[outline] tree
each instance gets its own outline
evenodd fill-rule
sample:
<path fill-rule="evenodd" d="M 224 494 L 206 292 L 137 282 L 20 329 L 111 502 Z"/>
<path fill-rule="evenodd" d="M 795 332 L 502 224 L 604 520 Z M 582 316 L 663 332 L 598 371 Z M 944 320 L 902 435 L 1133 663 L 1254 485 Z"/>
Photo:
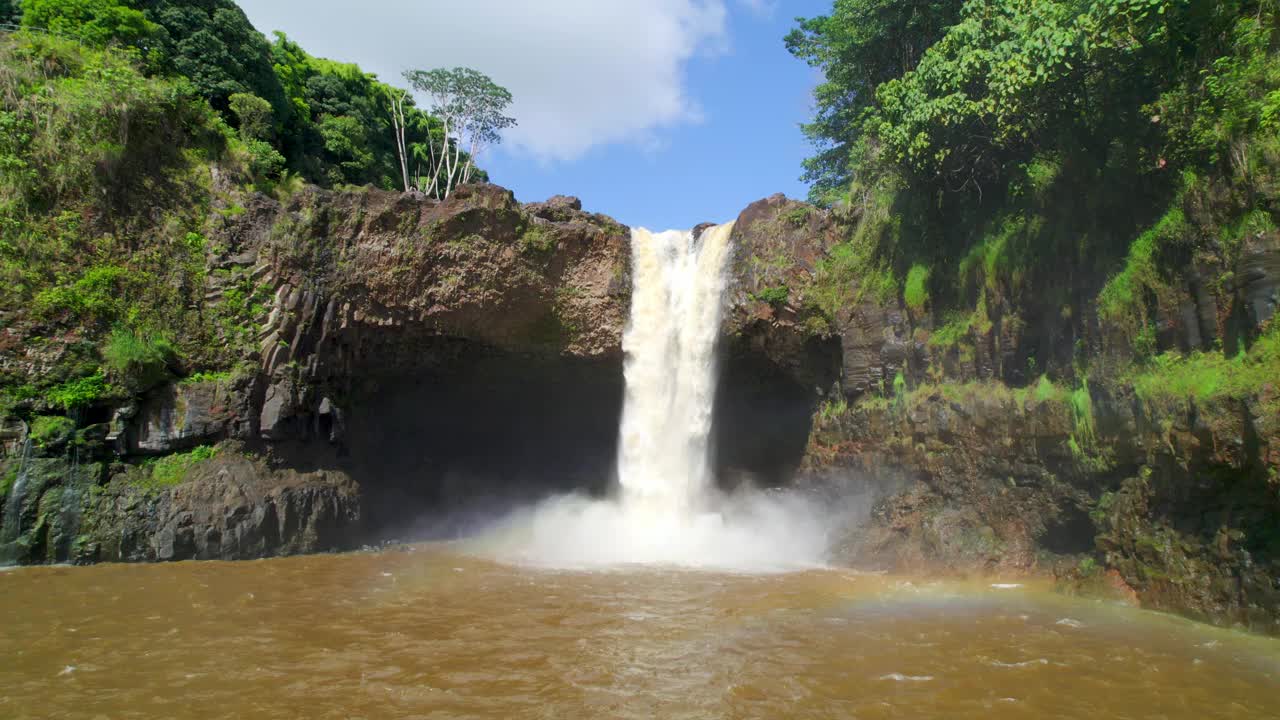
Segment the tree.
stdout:
<path fill-rule="evenodd" d="M 406 131 L 407 123 L 405 113 L 405 103 L 408 98 L 408 92 L 397 88 L 391 88 L 388 93 L 388 100 L 390 105 L 397 152 L 400 164 L 403 186 L 405 192 L 411 191 L 412 187 L 410 182 L 408 170 L 408 153 L 406 141 Z"/>
<path fill-rule="evenodd" d="M 440 198 L 447 197 L 456 186 L 470 181 L 474 168 L 474 159 L 489 146 L 501 142 L 500 132 L 516 124 L 515 119 L 504 114 L 512 99 L 510 92 L 493 82 L 488 76 L 469 68 L 458 67 L 451 69 L 417 70 L 405 71 L 404 76 L 414 90 L 429 95 L 432 100 L 432 113 L 443 122 L 443 132 L 438 140 L 433 134 L 430 138 L 431 166 L 430 183 L 425 192 Z"/>
<path fill-rule="evenodd" d="M 22 22 L 24 26 L 45 29 L 54 34 L 72 38 L 92 47 L 103 47 L 109 44 L 140 46 L 159 29 L 147 20 L 143 13 L 117 0 L 22 0 Z"/>
<path fill-rule="evenodd" d="M 273 109 L 270 103 L 258 96 L 247 93 L 236 93 L 229 96 L 229 106 L 238 123 L 238 130 L 241 137 L 244 141 L 255 140 L 270 141 L 274 135 L 274 124 Z"/>
<path fill-rule="evenodd" d="M 943 36 L 959 19 L 964 0 L 836 0 L 830 15 L 798 20 L 798 26 L 785 37 L 786 46 L 793 55 L 822 70 L 826 79 L 814 90 L 816 117 L 802 129 L 819 150 L 818 155 L 805 161 L 804 179 L 813 183 L 813 199 L 822 200 L 824 195 L 845 189 L 850 181 L 852 159 L 861 140 L 861 127 L 866 111 L 875 105 L 875 88 L 915 68 L 927 49 Z"/>
<path fill-rule="evenodd" d="M 825 72 L 825 81 L 815 90 L 816 117 L 803 128 L 820 150 L 805 166 L 817 200 L 848 187 L 852 179 L 874 173 L 882 160 L 944 190 L 976 192 L 1003 186 L 1027 161 L 1066 148 L 1075 148 L 1077 155 L 1144 152 L 1169 124 L 1166 113 L 1151 104 L 1188 77 L 1194 89 L 1205 60 L 1221 54 L 1238 18 L 1251 18 L 1265 26 L 1276 0 L 923 0 L 837 0 L 832 15 L 805 20 L 786 38 L 789 50 Z M 1151 116 L 1166 116 L 1164 123 L 1151 123 Z"/>
<path fill-rule="evenodd" d="M 203 95 L 219 110 L 227 110 L 230 96 L 237 93 L 251 93 L 266 100 L 273 106 L 275 118 L 286 120 L 291 110 L 285 101 L 280 81 L 273 72 L 271 47 L 265 37 L 255 29 L 239 6 L 232 0 L 131 0 L 130 4 L 144 11 L 147 20 L 159 27 L 155 40 L 163 56 L 152 64 L 157 73 L 182 75 L 190 78 Z"/>
<path fill-rule="evenodd" d="M 21 17 L 21 3 L 17 0 L 0 0 L 0 25 L 16 25 L 20 23 Z"/>

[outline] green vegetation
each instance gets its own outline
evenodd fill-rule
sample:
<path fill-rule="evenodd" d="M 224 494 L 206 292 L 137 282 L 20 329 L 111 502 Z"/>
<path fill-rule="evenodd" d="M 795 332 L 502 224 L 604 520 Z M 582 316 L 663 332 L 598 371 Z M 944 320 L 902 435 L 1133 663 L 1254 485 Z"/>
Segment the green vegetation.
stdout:
<path fill-rule="evenodd" d="M 1078 571 L 1085 576 L 1090 576 L 1100 571 L 1097 561 L 1091 557 L 1085 557 L 1080 560 L 1078 566 Z"/>
<path fill-rule="evenodd" d="M 224 382 L 234 377 L 234 373 L 230 371 L 200 371 L 183 378 L 180 383 L 185 385 Z"/>
<path fill-rule="evenodd" d="M 807 206 L 803 205 L 782 213 L 781 217 L 785 223 L 796 228 L 801 228 L 806 225 L 810 217 L 811 209 Z"/>
<path fill-rule="evenodd" d="M 2 0 L 0 22 L 20 21 L 22 30 L 0 32 L 0 307 L 18 310 L 4 322 L 24 329 L 29 345 L 53 359 L 36 378 L 13 372 L 0 375 L 0 409 L 5 414 L 82 410 L 136 395 L 179 372 L 217 377 L 254 347 L 258 325 L 266 318 L 272 288 L 247 268 L 217 267 L 229 249 L 209 243 L 215 225 L 245 214 L 245 194 L 255 190 L 289 199 L 309 181 L 325 186 L 428 187 L 435 172 L 487 179 L 456 139 L 467 127 L 447 132 L 441 120 L 415 107 L 412 98 L 357 67 L 311 56 L 282 34 L 270 41 L 252 27 L 234 0 Z M 334 218 L 309 210 L 273 231 L 273 238 L 309 280 L 321 281 L 337 261 L 322 229 L 335 226 Z M 533 232 L 526 240 L 540 252 L 550 240 Z M 448 169 L 437 167 L 447 153 Z"/>
<path fill-rule="evenodd" d="M 903 289 L 904 300 L 909 308 L 918 313 L 923 312 L 929 300 L 929 294 L 927 285 L 930 273 L 928 268 L 919 264 L 914 264 L 908 272 Z"/>
<path fill-rule="evenodd" d="M 217 374 L 234 365 L 256 344 L 256 331 L 269 309 L 271 288 L 245 268 L 224 269 L 217 261 L 231 249 L 210 244 L 214 224 L 246 214 L 244 193 L 256 190 L 289 200 L 307 181 L 327 186 L 429 187 L 437 173 L 486 180 L 469 151 L 495 139 L 485 134 L 466 150 L 456 140 L 484 123 L 450 129 L 414 104 L 410 96 L 352 65 L 314 57 L 284 35 L 264 38 L 232 0 L 3 0 L 0 22 L 20 22 L 21 30 L 0 32 L 0 307 L 19 310 L 4 322 L 21 328 L 53 360 L 38 377 L 0 374 L 0 411 L 80 411 L 140 393 L 182 370 Z M 338 264 L 327 238 L 341 220 L 310 209 L 292 223 L 280 223 L 278 245 L 312 282 Z M 534 250 L 544 251 L 549 239 L 535 232 L 525 239 Z M 468 111 L 471 96 L 456 97 Z"/>
<path fill-rule="evenodd" d="M 892 216 L 886 206 L 875 206 L 867 210 L 849 241 L 837 244 L 818 263 L 810 286 L 803 292 L 812 309 L 829 319 L 837 317 L 843 308 L 866 299 L 887 303 L 897 295 L 899 287 L 894 273 L 877 254 L 881 237 L 896 235 L 900 220 Z"/>
<path fill-rule="evenodd" d="M 847 401 L 842 394 L 834 398 L 823 402 L 818 411 L 818 418 L 823 425 L 829 425 L 845 415 L 848 411 L 849 407 Z"/>
<path fill-rule="evenodd" d="M 765 303 L 776 308 L 786 305 L 789 299 L 790 293 L 790 289 L 786 284 L 772 287 L 767 287 L 752 295 L 757 301 Z"/>
<path fill-rule="evenodd" d="M 1176 403 L 1191 399 L 1201 406 L 1229 399 L 1256 396 L 1269 387 L 1269 404 L 1263 406 L 1271 413 L 1280 415 L 1280 326 L 1273 323 L 1269 331 L 1257 340 L 1249 350 L 1229 359 L 1219 352 L 1197 352 L 1185 356 L 1178 353 L 1163 353 L 1134 368 L 1129 378 L 1139 396 L 1145 400 L 1162 403 Z"/>
<path fill-rule="evenodd" d="M 75 423 L 70 418 L 63 416 L 45 416 L 41 415 L 32 419 L 29 426 L 29 438 L 35 447 L 42 448 L 69 441 L 75 431 Z"/>
<path fill-rule="evenodd" d="M 803 292 L 813 311 L 830 320 L 864 298 L 903 302 L 915 324 L 932 319 L 934 331 L 915 336 L 935 350 L 933 366 L 916 370 L 941 381 L 958 365 L 971 374 L 983 345 L 1006 355 L 1031 327 L 1078 344 L 1072 357 L 1028 347 L 1024 377 L 1031 380 L 1047 370 L 1079 387 L 1066 397 L 1077 420 L 1076 445 L 1087 455 L 1094 440 L 1088 383 L 1143 382 L 1142 393 L 1222 398 L 1257 395 L 1266 362 L 1258 328 L 1239 329 L 1227 315 L 1236 284 L 1234 274 L 1246 239 L 1264 239 L 1280 225 L 1280 7 L 1276 0 L 1160 2 L 1156 0 L 937 0 L 908 4 L 877 0 L 833 0 L 830 14 L 802 20 L 786 40 L 789 50 L 823 72 L 813 120 L 805 128 L 817 151 L 805 164 L 815 203 L 849 209 L 845 237 L 819 262 L 812 285 Z M 1219 319 L 1200 352 L 1180 358 L 1169 326 L 1178 321 L 1196 282 L 1217 294 Z M 1229 355 L 1251 348 L 1237 359 L 1207 348 L 1216 339 Z"/>
<path fill-rule="evenodd" d="M 187 452 L 177 453 L 148 461 L 143 465 L 146 472 L 131 474 L 132 483 L 151 495 L 178 485 L 186 479 L 187 475 L 197 464 L 213 458 L 218 454 L 218 448 L 214 446 L 199 446 Z"/>
<path fill-rule="evenodd" d="M 185 310 L 203 297 L 204 255 L 201 232 L 208 195 L 208 165 L 227 150 L 223 126 L 204 101 L 192 94 L 189 84 L 144 77 L 123 53 L 93 50 L 58 37 L 16 34 L 0 38 L 0 123 L 8 130 L 0 138 L 0 305 L 23 309 L 51 335 L 62 335 L 71 352 L 38 380 L 43 390 L 97 374 L 103 360 L 94 347 L 115 347 L 107 339 L 113 327 L 139 334 L 189 335 L 194 318 Z M 54 389 L 49 402 L 63 406 L 94 401 L 93 387 Z"/>
<path fill-rule="evenodd" d="M 520 243 L 523 250 L 539 253 L 547 253 L 555 248 L 555 235 L 544 227 L 536 223 L 529 223 L 520 236 Z"/>
<path fill-rule="evenodd" d="M 388 189 L 402 187 L 409 173 L 424 174 L 447 152 L 465 164 L 471 157 L 447 137 L 440 121 L 417 108 L 403 90 L 384 84 L 354 65 L 312 57 L 281 33 L 271 42 L 251 25 L 241 9 L 231 0 L 23 0 L 22 25 L 77 42 L 92 50 L 111 48 L 110 55 L 125 58 L 144 75 L 180 83 L 219 113 L 238 151 L 247 157 L 249 169 L 263 183 L 278 181 L 286 169 L 322 186 L 373 184 Z M 396 99 L 403 136 L 392 120 L 392 97 Z M 401 165 L 401 147 L 407 162 Z"/>
<path fill-rule="evenodd" d="M 1189 230 L 1182 209 L 1175 206 L 1168 211 L 1152 228 L 1142 233 L 1129 247 L 1122 271 L 1110 278 L 1099 294 L 1097 300 L 1098 314 L 1101 319 L 1129 329 L 1136 336 L 1152 322 L 1143 298 L 1149 293 L 1157 297 L 1166 295 L 1169 282 L 1162 274 L 1160 256 L 1172 247 L 1184 242 Z"/>
<path fill-rule="evenodd" d="M 1082 444 L 1091 445 L 1096 441 L 1096 433 L 1092 401 L 1087 379 L 1084 379 L 1081 387 L 1071 392 L 1069 396 L 1069 403 L 1071 408 L 1075 430 L 1075 436 Z"/>
<path fill-rule="evenodd" d="M 1038 403 L 1056 401 L 1061 402 L 1064 398 L 1064 389 L 1054 383 L 1045 375 L 1041 375 L 1036 383 L 1030 396 Z"/>
<path fill-rule="evenodd" d="M 102 47 L 112 43 L 135 45 L 144 42 L 155 33 L 158 28 L 147 20 L 143 12 L 115 0 L 21 0 L 21 19 L 23 25 L 45 29 L 54 34 L 70 38 L 91 46 Z"/>
<path fill-rule="evenodd" d="M 85 377 L 69 380 L 46 391 L 45 396 L 48 405 L 61 408 L 67 412 L 92 405 L 100 400 L 111 395 L 111 388 L 107 385 L 105 377 L 100 373 Z"/>
<path fill-rule="evenodd" d="M 111 332 L 102 350 L 104 366 L 112 377 L 131 387 L 141 390 L 154 385 L 166 375 L 168 365 L 176 352 L 170 340 L 161 335 L 139 332 L 122 328 L 117 328 Z"/>

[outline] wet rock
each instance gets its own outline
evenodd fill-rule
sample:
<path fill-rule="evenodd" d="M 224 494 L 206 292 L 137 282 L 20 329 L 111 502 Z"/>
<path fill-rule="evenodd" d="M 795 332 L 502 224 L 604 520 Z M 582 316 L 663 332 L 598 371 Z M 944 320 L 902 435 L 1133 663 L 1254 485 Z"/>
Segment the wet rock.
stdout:
<path fill-rule="evenodd" d="M 253 379 L 244 375 L 231 378 L 201 382 L 169 384 L 151 392 L 142 402 L 135 415 L 118 412 L 114 422 L 128 421 L 131 428 L 129 447 L 132 452 L 143 454 L 165 454 L 224 439 L 249 437 L 253 415 L 251 394 Z"/>
<path fill-rule="evenodd" d="M 93 490 L 104 476 L 106 465 L 94 462 L 79 462 L 63 458 L 20 458 L 0 460 L 0 486 L 4 487 L 3 510 L 0 514 L 0 564 L 28 564 L 76 561 L 78 548 L 85 542 L 83 520 L 87 506 L 94 497 Z"/>
<path fill-rule="evenodd" d="M 1271 232 L 1245 239 L 1236 270 L 1238 293 L 1247 315 L 1250 327 L 1256 330 L 1273 317 L 1280 299 L 1280 232 Z"/>
<path fill-rule="evenodd" d="M 98 560 L 143 561 L 197 559 L 244 559 L 350 548 L 357 542 L 361 519 L 358 486 L 342 472 L 321 470 L 305 473 L 272 470 L 235 452 L 226 452 L 193 468 L 181 484 L 154 495 L 131 485 L 125 480 L 112 481 L 93 509 L 94 528 L 92 534 Z"/>
<path fill-rule="evenodd" d="M 810 285 L 817 263 L 837 240 L 837 228 L 829 212 L 777 195 L 750 204 L 737 218 L 730 239 L 732 254 L 722 332 L 729 341 L 729 353 L 759 355 L 816 393 L 826 390 L 839 377 L 840 328 L 830 328 L 810 314 L 805 289 Z"/>
<path fill-rule="evenodd" d="M 261 437 L 267 440 L 282 440 L 296 435 L 300 429 L 300 423 L 294 422 L 304 410 L 297 382 L 291 377 L 284 377 L 279 379 L 267 389 L 262 405 L 259 421 Z"/>
<path fill-rule="evenodd" d="M 10 456 L 17 455 L 21 452 L 21 447 L 27 436 L 27 424 L 18 418 L 0 418 L 0 455 Z"/>

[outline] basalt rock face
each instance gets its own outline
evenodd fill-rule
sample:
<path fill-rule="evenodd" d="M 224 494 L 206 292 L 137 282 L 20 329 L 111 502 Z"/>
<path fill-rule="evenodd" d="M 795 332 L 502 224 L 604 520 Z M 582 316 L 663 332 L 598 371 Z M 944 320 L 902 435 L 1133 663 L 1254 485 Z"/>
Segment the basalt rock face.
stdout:
<path fill-rule="evenodd" d="M 447 367 L 465 347 L 484 347 L 496 353 L 618 362 L 629 294 L 626 229 L 606 217 L 581 213 L 575 200 L 560 198 L 522 208 L 506 190 L 490 185 L 464 186 L 443 202 L 407 195 L 372 191 L 338 194 L 315 191 L 294 199 L 257 245 L 259 261 L 267 264 L 275 301 L 262 331 L 258 359 L 264 380 L 259 430 L 264 439 L 275 441 L 312 435 L 318 426 L 339 427 L 349 410 L 340 399 L 359 393 L 357 383 Z"/>
<path fill-rule="evenodd" d="M 838 558 L 864 568 L 1000 574 L 1051 573 L 1067 592 L 1091 592 L 1208 621 L 1280 635 L 1280 379 L 1250 396 L 1207 401 L 1165 393 L 1140 397 L 1129 375 L 1133 358 L 1128 329 L 1098 320 L 1091 296 L 1107 277 L 1076 277 L 1076 318 L 1051 302 L 1023 307 L 991 290 L 987 323 L 971 323 L 963 343 L 933 340 L 941 324 L 927 308 L 906 309 L 900 298 L 864 291 L 861 277 L 847 278 L 835 304 L 820 294 L 832 288 L 826 268 L 859 221 L 774 196 L 751 205 L 736 221 L 731 292 L 725 319 L 725 362 L 717 410 L 716 443 L 725 463 L 767 483 L 781 478 L 864 497 L 870 513 L 842 541 Z M 1205 253 L 1176 271 L 1157 299 L 1155 349 L 1193 351 L 1221 345 L 1234 353 L 1273 322 L 1280 284 L 1280 233 L 1266 232 L 1246 237 L 1234 266 Z M 1046 371 L 1059 382 L 1035 379 Z"/>
<path fill-rule="evenodd" d="M 761 485 L 788 483 L 806 458 L 806 449 L 818 406 L 845 398 L 887 392 L 912 353 L 907 315 L 896 301 L 881 301 L 859 290 L 857 278 L 840 293 L 851 300 L 832 305 L 820 296 L 822 267 L 837 244 L 848 235 L 851 219 L 776 194 L 751 204 L 737 218 L 731 240 L 734 252 L 724 322 L 723 365 L 714 432 L 718 464 Z"/>
<path fill-rule="evenodd" d="M 1280 378 L 1243 393 L 1202 395 L 1162 386 L 1158 369 L 1139 394 L 1130 347 L 1120 328 L 1097 321 L 1066 331 L 1067 317 L 1050 322 L 1021 322 L 1016 307 L 1006 307 L 991 324 L 970 328 L 971 344 L 961 348 L 931 340 L 935 324 L 927 312 L 903 313 L 895 300 L 862 311 L 869 333 L 856 322 L 838 326 L 843 354 L 841 384 L 817 410 L 799 472 L 800 482 L 840 485 L 873 499 L 869 519 L 847 535 L 840 557 L 864 567 L 998 574 L 1052 573 L 1067 592 L 1088 591 L 1216 623 L 1280 635 Z M 1248 237 L 1235 267 L 1205 255 L 1179 270 L 1158 299 L 1156 350 L 1193 351 L 1220 345 L 1236 350 L 1268 330 L 1277 300 L 1276 232 Z M 1027 357 L 1038 357 L 1059 382 L 1028 382 Z M 1211 368 L 1204 382 L 1228 382 L 1220 373 L 1244 372 L 1228 364 Z M 868 352 L 870 335 L 885 341 L 878 352 Z M 1080 280 L 1101 286 L 1102 277 Z"/>
<path fill-rule="evenodd" d="M 274 470 L 233 451 L 224 451 L 220 456 L 204 462 L 189 472 L 182 484 L 149 497 L 123 479 L 108 484 L 89 511 L 93 520 L 74 560 L 163 561 L 190 559 L 246 559 L 350 548 L 358 541 L 361 517 L 358 486 L 344 473 L 324 470 L 302 473 L 286 469 Z"/>
<path fill-rule="evenodd" d="M 191 468 L 181 484 L 164 489 L 145 483 L 145 468 L 110 468 L 101 462 L 80 463 L 64 458 L 31 458 L 0 461 L 0 472 L 14 478 L 5 505 L 5 521 L 0 538 L 0 558 L 18 563 L 124 561 L 171 561 L 191 559 L 249 559 L 352 547 L 359 535 L 361 517 L 358 486 L 342 473 L 322 471 L 306 473 L 271 469 L 228 446 L 216 457 Z"/>
<path fill-rule="evenodd" d="M 283 203 L 258 195 L 242 196 L 210 217 L 208 298 L 248 298 L 254 317 L 234 369 L 152 387 L 132 400 L 38 432 L 16 419 L 0 420 L 1 559 L 18 562 L 242 558 L 349 547 L 384 539 L 445 534 L 472 501 L 490 508 L 566 490 L 601 492 L 610 478 L 622 401 L 621 342 L 630 296 L 629 231 L 568 197 L 521 205 L 502 187 L 466 185 L 445 201 L 392 192 L 306 190 Z M 828 272 L 857 219 L 774 196 L 748 206 L 735 222 L 715 417 L 713 466 L 724 485 L 814 483 L 867 497 L 870 517 L 846 536 L 841 558 L 866 567 L 1054 574 L 1068 590 L 1083 588 L 1216 622 L 1280 633 L 1279 385 L 1253 397 L 1211 402 L 1142 399 L 1116 370 L 1128 363 L 1118 327 L 1072 321 L 1057 308 L 1018 308 L 993 293 L 990 323 L 973 323 L 967 348 L 932 341 L 939 323 L 927 312 Z M 1189 265 L 1158 307 L 1159 348 L 1234 347 L 1275 320 L 1280 234 L 1247 237 L 1230 281 L 1209 256 Z M 152 467 L 218 442 L 224 450 L 160 484 Z M 1030 378 L 1031 357 L 1057 379 L 1072 378 L 1077 361 L 1090 363 L 1089 381 L 1037 386 Z M 10 342 L 4 367 L 37 374 L 46 358 Z"/>
<path fill-rule="evenodd" d="M 802 288 L 809 284 L 823 255 L 838 239 L 836 225 L 827 213 L 778 194 L 751 204 L 737 218 L 730 240 L 732 251 L 729 289 L 723 326 L 730 354 L 753 353 L 765 358 L 809 388 L 825 391 L 840 374 L 839 358 L 831 339 L 813 328 L 814 318 L 806 313 Z"/>
<path fill-rule="evenodd" d="M 870 522 L 851 532 L 841 552 L 848 561 L 867 567 L 1014 574 L 1037 571 L 1054 573 L 1066 590 L 1094 588 L 1136 600 L 1144 606 L 1280 635 L 1280 555 L 1276 551 L 1276 518 L 1280 516 L 1280 492 L 1269 464 L 1279 429 L 1249 404 L 1230 402 L 1208 407 L 1148 404 L 1130 394 L 1113 395 L 1094 389 L 1092 401 L 1097 426 L 1084 438 L 1070 402 L 981 383 L 961 391 L 924 390 L 888 403 L 869 403 L 841 416 L 818 421 L 805 461 L 806 474 L 891 489 L 873 508 Z"/>
<path fill-rule="evenodd" d="M 307 188 L 284 202 L 224 186 L 206 227 L 208 265 L 205 307 L 214 330 L 237 355 L 234 367 L 140 389 L 130 400 L 40 428 L 11 418 L 0 427 L 4 460 L 0 544 L 10 562 L 243 558 L 352 547 L 385 534 L 384 524 L 404 521 L 393 514 L 425 511 L 399 501 L 442 503 L 489 488 L 503 469 L 486 463 L 489 456 L 554 465 L 558 478 L 520 477 L 511 481 L 583 486 L 583 476 L 607 478 L 621 400 L 621 336 L 629 302 L 629 231 L 608 217 L 584 212 L 574 197 L 522 205 L 503 187 L 481 184 L 460 187 L 446 200 L 370 189 L 336 192 Z M 39 373 L 42 359 L 13 342 L 0 360 L 13 372 Z M 569 436 L 586 445 L 591 462 L 569 467 Z M 206 447 L 225 447 L 210 460 Z M 263 459 L 250 462 L 242 448 Z"/>

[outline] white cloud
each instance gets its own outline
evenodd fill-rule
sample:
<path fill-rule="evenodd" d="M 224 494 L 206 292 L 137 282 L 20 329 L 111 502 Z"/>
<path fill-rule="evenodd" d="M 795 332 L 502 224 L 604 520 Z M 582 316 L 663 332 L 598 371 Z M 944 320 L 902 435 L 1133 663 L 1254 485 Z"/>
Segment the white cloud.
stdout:
<path fill-rule="evenodd" d="M 599 144 L 628 143 L 642 148 L 660 144 L 662 129 L 701 121 L 701 110 L 686 85 L 685 68 L 692 58 L 728 50 L 725 0 L 422 0 L 238 0 L 255 25 L 264 32 L 283 30 L 313 54 L 356 63 L 394 84 L 403 84 L 399 74 L 406 68 L 468 66 L 484 72 L 513 93 L 512 113 L 520 124 L 505 135 L 507 145 L 545 161 L 573 160 Z M 767 5 L 769 0 L 742 0 L 752 6 Z"/>
<path fill-rule="evenodd" d="M 739 0 L 739 2 L 758 18 L 767 20 L 772 19 L 778 8 L 779 0 Z"/>

